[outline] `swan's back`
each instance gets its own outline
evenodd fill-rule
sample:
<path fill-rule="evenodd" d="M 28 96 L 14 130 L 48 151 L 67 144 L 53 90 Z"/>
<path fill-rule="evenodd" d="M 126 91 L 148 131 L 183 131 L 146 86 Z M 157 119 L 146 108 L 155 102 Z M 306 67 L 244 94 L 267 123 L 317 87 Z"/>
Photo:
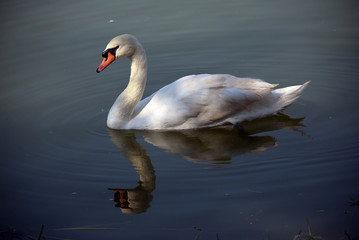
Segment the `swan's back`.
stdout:
<path fill-rule="evenodd" d="M 184 129 L 210 127 L 218 126 L 229 123 L 234 124 L 243 121 L 262 117 L 276 113 L 293 102 L 301 93 L 309 82 L 302 85 L 273 90 L 273 88 L 278 85 L 268 83 L 261 80 L 248 78 L 238 78 L 232 75 L 220 74 L 211 75 L 209 74 L 202 74 L 200 75 L 192 75 L 181 78 L 171 84 L 167 85 L 139 103 L 136 108 L 132 120 L 124 127 L 130 129 Z"/>

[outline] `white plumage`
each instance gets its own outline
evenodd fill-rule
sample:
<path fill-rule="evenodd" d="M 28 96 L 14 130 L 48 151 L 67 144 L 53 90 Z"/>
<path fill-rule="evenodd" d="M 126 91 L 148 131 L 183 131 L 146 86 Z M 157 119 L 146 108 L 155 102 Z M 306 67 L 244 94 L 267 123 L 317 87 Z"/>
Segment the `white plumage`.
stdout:
<path fill-rule="evenodd" d="M 205 74 L 185 76 L 166 86 L 141 101 L 147 78 L 147 63 L 145 51 L 136 38 L 132 35 L 124 34 L 112 39 L 103 53 L 104 60 L 96 71 L 101 71 L 113 61 L 122 57 L 127 57 L 132 61 L 130 82 L 127 87 L 116 100 L 109 113 L 107 122 L 108 128 L 119 129 L 187 129 L 210 127 L 237 123 L 274 114 L 291 104 L 294 100 L 298 98 L 309 82 L 304 83 L 306 84 L 277 89 L 273 88 L 278 85 L 268 83 L 261 80 L 248 78 L 238 78 L 234 76 L 225 74 Z"/>

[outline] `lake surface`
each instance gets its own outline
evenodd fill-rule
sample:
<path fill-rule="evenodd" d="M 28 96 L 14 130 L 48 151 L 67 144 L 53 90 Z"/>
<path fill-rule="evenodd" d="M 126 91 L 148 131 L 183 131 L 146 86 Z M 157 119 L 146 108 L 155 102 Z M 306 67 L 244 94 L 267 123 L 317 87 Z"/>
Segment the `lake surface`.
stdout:
<path fill-rule="evenodd" d="M 299 234 L 305 240 L 310 228 L 312 234 L 328 239 L 354 239 L 359 237 L 359 185 L 358 96 L 359 64 L 359 8 L 356 1 L 308 1 L 259 1 L 187 1 L 31 1 L 5 0 L 0 3 L 1 58 L 0 63 L 0 152 L 0 237 L 7 240 L 11 234 L 38 236 L 42 225 L 47 239 L 292 239 Z M 301 98 L 279 115 L 241 124 L 250 135 L 241 134 L 237 129 L 218 129 L 170 132 L 132 131 L 113 131 L 106 128 L 107 113 L 116 97 L 127 85 L 130 64 L 128 60 L 117 61 L 100 74 L 94 72 L 102 60 L 101 53 L 111 38 L 122 33 L 130 33 L 137 36 L 147 51 L 149 68 L 145 97 L 163 86 L 185 75 L 201 73 L 228 73 L 236 76 L 258 78 L 285 86 L 312 81 Z"/>

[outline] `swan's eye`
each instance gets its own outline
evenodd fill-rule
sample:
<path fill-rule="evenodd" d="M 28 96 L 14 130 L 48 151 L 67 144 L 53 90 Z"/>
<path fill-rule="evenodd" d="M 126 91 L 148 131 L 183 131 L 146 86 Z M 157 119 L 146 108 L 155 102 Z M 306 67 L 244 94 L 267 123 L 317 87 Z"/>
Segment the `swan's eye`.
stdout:
<path fill-rule="evenodd" d="M 108 54 L 108 51 L 106 49 L 102 54 L 103 59 L 104 58 L 107 58 Z"/>
<path fill-rule="evenodd" d="M 116 47 L 107 49 L 102 53 L 102 57 L 103 57 L 107 59 L 108 55 L 108 53 L 110 53 L 114 56 L 116 56 L 116 50 L 120 47 L 118 46 Z"/>

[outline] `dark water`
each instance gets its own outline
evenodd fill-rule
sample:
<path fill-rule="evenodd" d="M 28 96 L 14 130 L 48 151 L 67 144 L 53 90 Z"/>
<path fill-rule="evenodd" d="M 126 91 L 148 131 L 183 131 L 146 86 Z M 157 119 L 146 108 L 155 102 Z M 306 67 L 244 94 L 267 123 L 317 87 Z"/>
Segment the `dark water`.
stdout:
<path fill-rule="evenodd" d="M 354 239 L 359 237 L 359 216 L 357 202 L 359 198 L 358 102 L 359 58 L 358 35 L 359 9 L 356 1 L 258 1 L 50 1 L 1 1 L 0 6 L 1 53 L 0 68 L 0 136 L 1 141 L 0 180 L 0 235 L 5 240 L 15 228 L 18 235 L 38 236 L 43 223 L 46 239 L 163 239 L 293 239 L 301 230 L 303 238 L 308 232 L 307 219 L 312 233 L 327 239 Z M 129 61 L 122 60 L 97 75 L 95 70 L 101 60 L 101 52 L 112 37 L 123 33 L 131 33 L 137 36 L 147 50 L 149 65 L 149 78 L 145 96 L 182 76 L 197 73 L 227 73 L 238 76 L 259 78 L 285 86 L 312 81 L 302 97 L 281 115 L 241 124 L 249 136 L 240 129 L 223 129 L 175 132 L 109 131 L 105 125 L 107 113 L 114 100 L 126 85 L 129 73 Z"/>

